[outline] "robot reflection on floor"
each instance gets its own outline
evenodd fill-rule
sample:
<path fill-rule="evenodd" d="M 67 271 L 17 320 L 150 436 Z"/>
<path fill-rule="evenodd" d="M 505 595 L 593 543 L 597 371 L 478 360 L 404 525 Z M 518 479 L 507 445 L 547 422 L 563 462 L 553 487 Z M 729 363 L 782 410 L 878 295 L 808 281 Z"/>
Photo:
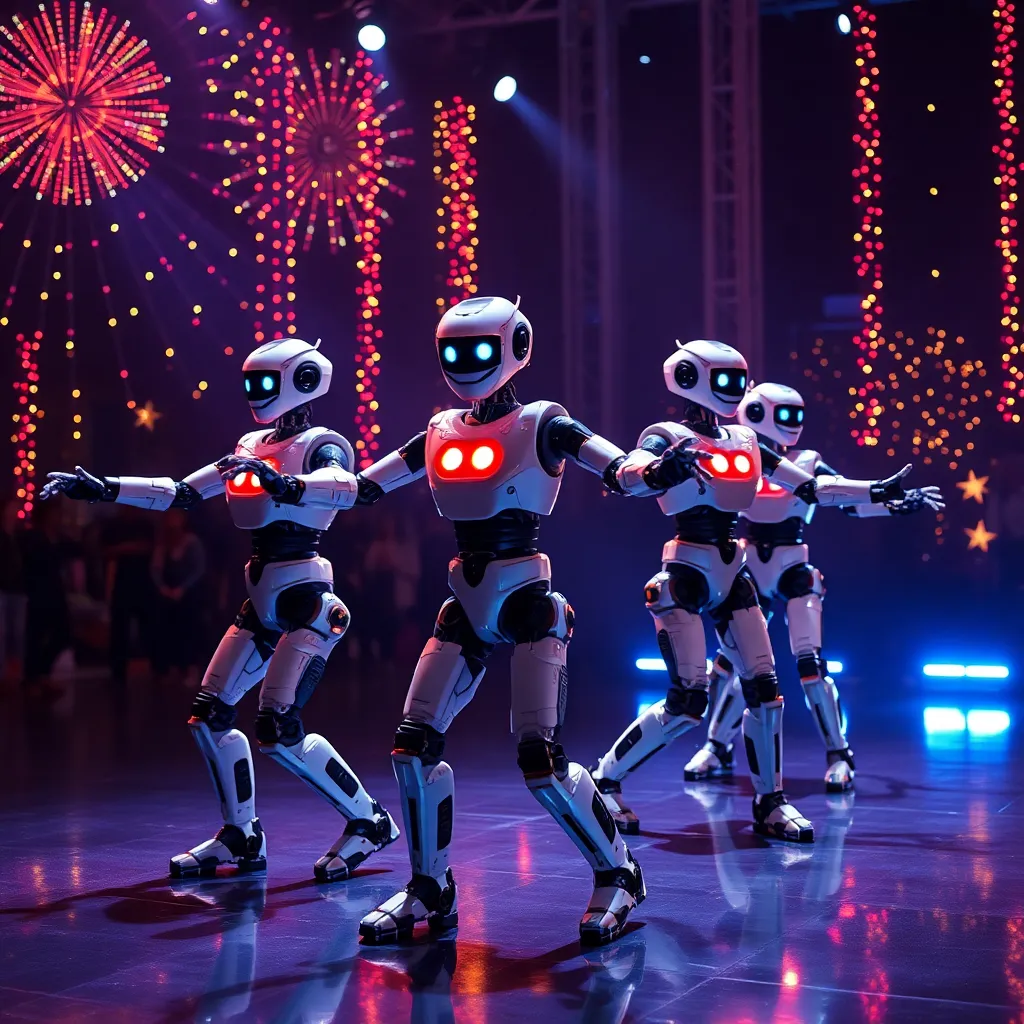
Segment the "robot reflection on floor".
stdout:
<path fill-rule="evenodd" d="M 663 365 L 666 387 L 684 399 L 681 421 L 656 423 L 642 433 L 636 448 L 617 471 L 620 484 L 628 494 L 658 493 L 661 511 L 676 518 L 676 537 L 663 546 L 663 570 L 647 583 L 645 594 L 671 681 L 666 698 L 647 709 L 629 726 L 600 761 L 593 776 L 619 828 L 630 835 L 639 832 L 639 820 L 621 799 L 621 781 L 631 772 L 700 721 L 709 704 L 702 613 L 708 612 L 724 645 L 735 656 L 746 706 L 742 723 L 754 792 L 753 817 L 756 832 L 794 842 L 813 842 L 813 827 L 787 799 L 782 787 L 782 698 L 779 692 L 772 649 L 754 583 L 735 537 L 739 513 L 752 505 L 761 475 L 809 504 L 850 505 L 900 500 L 904 495 L 902 480 L 910 466 L 886 481 L 856 481 L 833 475 L 816 477 L 762 444 L 749 426 L 720 426 L 719 417 L 734 417 L 747 389 L 748 367 L 740 352 L 717 341 L 699 340 L 682 345 Z M 665 489 L 655 478 L 672 483 Z"/>
<path fill-rule="evenodd" d="M 463 301 L 443 314 L 436 337 L 438 355 L 447 383 L 459 398 L 473 403 L 471 409 L 452 409 L 435 415 L 424 432 L 359 475 L 361 504 L 426 475 L 439 513 L 454 524 L 459 555 L 448 565 L 452 597 L 445 602 L 415 670 L 392 754 L 400 790 L 413 871 L 411 883 L 364 918 L 359 931 L 365 942 L 388 942 L 408 937 L 420 921 L 437 931 L 457 923 L 457 891 L 449 860 L 453 818 L 454 782 L 452 770 L 442 759 L 446 733 L 455 717 L 472 699 L 484 675 L 486 660 L 497 644 L 511 643 L 512 727 L 518 742 L 518 762 L 530 791 L 563 828 L 594 870 L 594 892 L 580 926 L 581 941 L 598 945 L 619 935 L 628 915 L 646 896 L 641 871 L 620 837 L 588 771 L 568 759 L 558 741 L 567 697 L 566 653 L 574 615 L 564 596 L 551 590 L 551 563 L 537 548 L 540 519 L 554 509 L 567 459 L 603 478 L 608 489 L 619 490 L 616 473 L 626 454 L 570 417 L 561 405 L 545 401 L 519 404 L 510 379 L 531 361 L 532 328 L 518 307 L 504 298 L 478 298 Z"/>
<path fill-rule="evenodd" d="M 803 532 L 816 507 L 769 481 L 761 481 L 752 506 L 740 515 L 746 526 L 745 553 L 747 566 L 755 582 L 762 609 L 768 617 L 774 600 L 784 601 L 791 650 L 796 660 L 806 703 L 826 747 L 826 791 L 839 793 L 853 786 L 855 765 L 845 734 L 845 725 L 836 684 L 828 675 L 822 653 L 822 605 L 825 589 L 821 572 L 809 563 Z M 817 452 L 793 449 L 802 434 L 806 404 L 796 390 L 779 384 L 763 383 L 751 389 L 738 407 L 737 421 L 757 432 L 760 441 L 815 476 L 836 475 Z M 685 767 L 685 778 L 691 782 L 732 774 L 733 740 L 741 728 L 743 711 L 741 684 L 728 651 L 720 650 L 713 664 L 710 681 L 717 693 L 706 742 Z M 945 507 L 938 487 L 908 490 L 903 498 L 883 503 L 842 506 L 842 511 L 857 517 L 910 514 L 927 509 L 937 511 Z"/>
<path fill-rule="evenodd" d="M 300 713 L 323 676 L 327 658 L 350 624 L 349 610 L 334 592 L 332 564 L 317 554 L 320 539 L 339 509 L 352 507 L 358 491 L 351 445 L 342 435 L 312 424 L 310 402 L 328 392 L 333 364 L 315 346 L 293 337 L 261 345 L 243 363 L 243 383 L 254 419 L 265 428 L 243 435 L 232 454 L 177 482 L 169 478 L 98 478 L 77 467 L 75 474 L 51 473 L 39 497 L 46 500 L 62 492 L 73 499 L 113 502 L 162 511 L 172 507 L 191 509 L 207 498 L 225 494 L 234 524 L 252 535 L 252 555 L 246 567 L 247 600 L 213 655 L 192 709 L 189 727 L 207 762 L 221 805 L 224 824 L 215 837 L 170 860 L 172 878 L 214 875 L 219 864 L 231 864 L 243 872 L 266 868 L 266 835 L 255 812 L 253 764 L 247 737 L 234 727 L 238 700 L 262 681 L 255 733 L 261 750 L 303 780 L 348 820 L 342 836 L 314 866 L 315 878 L 324 882 L 345 879 L 356 865 L 400 835 L 389 813 L 369 795 L 351 769 L 324 736 L 304 731 Z"/>

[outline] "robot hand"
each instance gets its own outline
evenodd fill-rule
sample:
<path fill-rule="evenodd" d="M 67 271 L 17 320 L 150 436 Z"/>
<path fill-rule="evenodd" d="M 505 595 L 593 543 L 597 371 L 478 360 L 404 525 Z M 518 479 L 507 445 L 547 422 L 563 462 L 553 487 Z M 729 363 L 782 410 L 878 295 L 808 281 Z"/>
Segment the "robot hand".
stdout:
<path fill-rule="evenodd" d="M 75 466 L 75 473 L 52 472 L 47 474 L 47 482 L 39 493 L 40 500 L 48 500 L 62 493 L 75 500 L 83 500 L 94 503 L 104 499 L 108 492 L 108 486 L 104 480 L 89 473 L 80 466 Z"/>
<path fill-rule="evenodd" d="M 280 473 L 260 458 L 230 455 L 218 460 L 216 466 L 225 482 L 240 474 L 250 473 L 258 479 L 263 489 L 278 502 L 286 504 L 299 504 L 304 488 L 302 484 L 296 477 Z"/>
<path fill-rule="evenodd" d="M 929 509 L 937 512 L 946 507 L 939 486 L 927 486 L 908 490 L 903 498 L 886 503 L 892 515 L 906 515 Z"/>
<path fill-rule="evenodd" d="M 908 495 L 903 486 L 903 481 L 912 469 L 912 464 L 907 464 L 904 468 L 891 477 L 872 483 L 870 487 L 870 501 L 875 504 L 893 502 L 902 500 Z"/>
<path fill-rule="evenodd" d="M 648 464 L 643 473 L 644 483 L 653 490 L 662 491 L 678 485 L 691 478 L 696 479 L 700 495 L 706 492 L 705 482 L 710 478 L 700 463 L 713 457 L 708 452 L 692 450 L 692 446 L 697 443 L 697 439 L 691 437 L 678 442 L 670 447 L 659 457 Z"/>

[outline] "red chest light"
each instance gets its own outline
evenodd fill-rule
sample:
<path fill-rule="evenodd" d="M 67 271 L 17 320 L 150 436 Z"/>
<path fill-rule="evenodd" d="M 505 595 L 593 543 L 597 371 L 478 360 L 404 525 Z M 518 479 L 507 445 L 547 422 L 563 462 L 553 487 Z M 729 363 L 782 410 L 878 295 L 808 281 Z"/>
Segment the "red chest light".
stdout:
<path fill-rule="evenodd" d="M 252 497 L 259 496 L 265 493 L 256 475 L 248 472 L 241 472 L 228 480 L 226 486 L 227 493 L 234 497 Z M 268 457 L 261 460 L 276 471 L 280 471 L 280 461 L 272 457 Z"/>
<path fill-rule="evenodd" d="M 761 477 L 758 481 L 757 492 L 759 496 L 772 498 L 789 497 L 790 493 L 784 488 Z"/>
<path fill-rule="evenodd" d="M 459 439 L 446 441 L 437 451 L 434 457 L 434 470 L 440 479 L 450 481 L 465 481 L 484 480 L 494 475 L 501 467 L 504 455 L 502 445 L 496 439 L 488 438 L 476 440 L 465 440 Z"/>
<path fill-rule="evenodd" d="M 749 454 L 742 451 L 724 450 L 709 446 L 700 448 L 711 455 L 710 459 L 702 461 L 701 466 L 713 479 L 731 481 L 743 481 L 752 479 L 754 475 L 754 462 Z"/>

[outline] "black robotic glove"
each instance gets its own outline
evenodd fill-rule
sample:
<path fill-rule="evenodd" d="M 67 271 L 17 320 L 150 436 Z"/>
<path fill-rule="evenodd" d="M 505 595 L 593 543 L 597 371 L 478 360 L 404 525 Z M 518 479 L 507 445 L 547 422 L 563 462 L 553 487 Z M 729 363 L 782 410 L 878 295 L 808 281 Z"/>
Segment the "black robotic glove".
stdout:
<path fill-rule="evenodd" d="M 47 482 L 39 493 L 40 500 L 48 500 L 60 494 L 64 494 L 73 500 L 82 500 L 92 503 L 115 500 L 117 493 L 117 483 L 93 475 L 80 466 L 75 466 L 75 473 L 53 472 L 47 474 Z"/>
<path fill-rule="evenodd" d="M 913 514 L 926 509 L 930 509 L 937 512 L 945 508 L 945 504 L 939 486 L 927 486 L 919 488 L 907 490 L 902 498 L 886 503 L 886 506 L 892 515 L 906 515 Z"/>
<path fill-rule="evenodd" d="M 699 493 L 704 494 L 706 489 L 705 483 L 710 477 L 701 465 L 702 461 L 710 460 L 712 456 L 708 452 L 693 450 L 692 446 L 697 443 L 697 439 L 691 437 L 678 442 L 670 447 L 645 467 L 642 476 L 644 483 L 654 491 L 663 491 L 680 484 L 689 479 L 697 479 Z"/>
<path fill-rule="evenodd" d="M 257 477 L 262 487 L 277 503 L 294 505 L 300 502 L 305 489 L 303 482 L 294 476 L 280 473 L 268 464 L 259 458 L 234 455 L 229 455 L 218 461 L 215 465 L 226 483 L 239 474 L 249 473 Z"/>
<path fill-rule="evenodd" d="M 912 469 L 912 464 L 907 464 L 902 470 L 888 478 L 873 482 L 870 487 L 869 495 L 871 503 L 875 504 L 899 501 L 905 498 L 907 493 L 904 489 L 903 481 Z"/>

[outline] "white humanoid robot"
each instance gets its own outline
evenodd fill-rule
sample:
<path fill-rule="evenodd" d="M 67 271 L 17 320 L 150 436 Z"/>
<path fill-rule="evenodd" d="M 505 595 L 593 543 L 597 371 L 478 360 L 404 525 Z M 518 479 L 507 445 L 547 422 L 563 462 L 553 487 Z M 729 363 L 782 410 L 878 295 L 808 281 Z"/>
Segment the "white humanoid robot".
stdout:
<path fill-rule="evenodd" d="M 760 443 L 750 427 L 720 424 L 719 417 L 734 417 L 747 389 L 748 369 L 741 353 L 717 341 L 697 340 L 683 345 L 663 363 L 667 388 L 684 399 L 681 421 L 656 423 L 642 432 L 637 447 L 617 469 L 618 481 L 627 494 L 657 493 L 662 512 L 675 517 L 676 537 L 663 545 L 663 570 L 647 583 L 645 594 L 671 681 L 666 697 L 637 717 L 599 762 L 593 776 L 620 830 L 632 835 L 640 831 L 637 817 L 621 800 L 621 782 L 626 776 L 701 720 L 709 703 L 702 613 L 709 613 L 723 644 L 736 660 L 745 705 L 742 725 L 754 791 L 753 818 L 756 832 L 794 842 L 813 842 L 813 827 L 786 798 L 782 785 L 782 701 L 775 671 L 774 658 L 754 581 L 744 566 L 743 552 L 736 540 L 737 515 L 752 505 L 762 476 L 809 504 L 865 504 L 902 499 L 902 480 L 910 466 L 885 482 L 855 481 L 832 475 L 816 477 Z"/>
<path fill-rule="evenodd" d="M 450 389 L 473 407 L 451 409 L 435 415 L 425 431 L 360 474 L 360 502 L 367 503 L 426 474 L 438 512 L 453 523 L 459 555 L 448 565 L 452 596 L 444 604 L 414 672 L 392 756 L 400 791 L 413 872 L 410 883 L 363 919 L 359 932 L 367 943 L 395 941 L 411 936 L 415 925 L 424 921 L 436 932 L 457 924 L 457 889 L 449 861 L 453 822 L 454 777 L 443 757 L 445 734 L 458 713 L 471 701 L 483 677 L 486 660 L 497 644 L 514 644 L 511 662 L 511 723 L 518 742 L 518 761 L 528 788 L 574 842 L 594 871 L 594 892 L 580 925 L 581 941 L 594 945 L 619 936 L 628 915 L 646 896 L 641 870 L 619 835 L 588 771 L 568 759 L 558 741 L 567 697 L 566 651 L 573 627 L 573 611 L 564 596 L 552 590 L 551 560 L 537 549 L 540 520 L 554 509 L 567 459 L 602 477 L 609 488 L 617 490 L 615 471 L 625 453 L 571 418 L 559 404 L 543 401 L 521 406 L 509 381 L 530 362 L 533 330 L 517 305 L 503 298 L 481 297 L 462 301 L 444 313 L 436 332 L 438 358 Z"/>
<path fill-rule="evenodd" d="M 398 838 L 399 832 L 388 812 L 368 794 L 351 768 L 324 737 L 304 730 L 300 714 L 323 675 L 327 658 L 350 624 L 349 610 L 334 592 L 332 564 L 318 555 L 319 541 L 340 508 L 352 507 L 358 491 L 351 445 L 342 435 L 311 423 L 310 401 L 328 393 L 333 365 L 315 346 L 294 337 L 263 344 L 243 361 L 243 382 L 253 417 L 263 427 L 240 438 L 234 453 L 177 482 L 170 478 L 95 477 L 78 466 L 74 474 L 50 473 L 40 498 L 63 493 L 78 500 L 116 502 L 161 511 L 173 507 L 192 508 L 206 498 L 225 495 L 234 524 L 252 535 L 252 555 L 246 567 L 247 600 L 220 643 L 208 667 L 187 723 L 209 767 L 225 821 L 215 837 L 170 860 L 170 875 L 177 878 L 213 875 L 219 865 L 229 864 L 246 873 L 266 868 L 266 836 L 255 811 L 253 764 L 247 737 L 234 727 L 239 699 L 262 681 L 256 731 L 259 748 L 314 789 L 348 820 L 343 835 L 314 865 L 315 878 L 324 882 L 343 880 L 363 859 Z"/>
<path fill-rule="evenodd" d="M 814 515 L 815 505 L 769 480 L 760 480 L 752 506 L 741 514 L 747 536 L 741 542 L 763 611 L 769 617 L 772 602 L 784 602 L 791 649 L 797 664 L 805 699 L 827 750 L 825 782 L 827 792 L 841 792 L 853 786 L 855 763 L 845 735 L 845 725 L 836 684 L 827 674 L 822 652 L 822 602 L 825 592 L 822 573 L 809 562 L 808 548 L 803 539 L 804 528 Z M 753 429 L 764 444 L 816 477 L 836 475 L 817 452 L 810 450 L 790 450 L 799 442 L 805 419 L 805 401 L 795 389 L 772 383 L 763 383 L 752 388 L 738 406 L 737 421 Z M 718 685 L 706 742 L 685 767 L 685 778 L 691 782 L 732 774 L 733 740 L 742 724 L 743 706 L 740 682 L 728 653 L 720 650 L 712 666 L 711 682 Z M 844 505 L 841 510 L 856 517 L 912 514 L 925 509 L 937 511 L 944 507 L 939 488 L 931 486 L 907 491 L 902 498 L 877 504 Z"/>

